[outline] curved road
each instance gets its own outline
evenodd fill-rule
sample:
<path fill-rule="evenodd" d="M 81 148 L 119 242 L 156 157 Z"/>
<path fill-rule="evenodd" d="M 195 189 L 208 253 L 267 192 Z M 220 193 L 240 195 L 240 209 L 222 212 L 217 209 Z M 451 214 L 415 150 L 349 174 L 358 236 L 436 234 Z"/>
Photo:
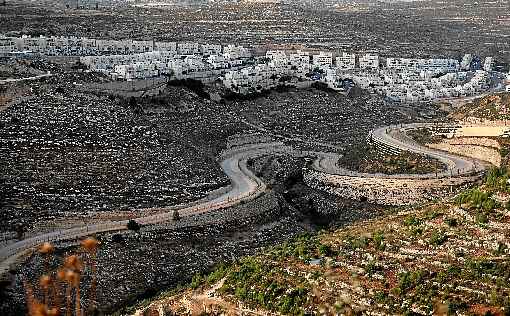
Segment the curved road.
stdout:
<path fill-rule="evenodd" d="M 317 157 L 313 164 L 314 169 L 328 173 L 341 174 L 362 177 L 390 177 L 386 175 L 363 174 L 349 171 L 336 165 L 339 157 L 336 153 L 296 151 L 280 142 L 273 142 L 241 146 L 241 147 L 223 153 L 219 158 L 222 169 L 231 181 L 230 189 L 220 196 L 206 198 L 203 202 L 177 208 L 182 217 L 206 212 L 235 205 L 244 200 L 249 200 L 257 197 L 265 192 L 267 186 L 246 167 L 247 159 L 267 154 L 284 154 L 298 156 L 313 156 Z M 127 229 L 127 220 L 102 223 L 52 232 L 22 240 L 0 249 L 0 276 L 9 270 L 10 265 L 15 263 L 26 251 L 35 247 L 46 241 L 52 242 L 69 239 L 75 239 L 95 233 Z M 372 131 L 372 139 L 387 146 L 401 150 L 406 150 L 430 156 L 443 162 L 448 166 L 448 170 L 442 175 L 446 176 L 453 174 L 458 175 L 468 174 L 475 170 L 482 171 L 484 166 L 478 162 L 420 146 L 408 138 L 404 137 L 394 128 L 383 127 Z M 166 213 L 137 218 L 135 220 L 141 224 L 152 224 L 171 221 L 174 208 L 169 208 Z M 433 175 L 396 175 L 393 177 L 429 177 Z M 405 125 L 405 127 L 417 127 L 417 124 Z"/>

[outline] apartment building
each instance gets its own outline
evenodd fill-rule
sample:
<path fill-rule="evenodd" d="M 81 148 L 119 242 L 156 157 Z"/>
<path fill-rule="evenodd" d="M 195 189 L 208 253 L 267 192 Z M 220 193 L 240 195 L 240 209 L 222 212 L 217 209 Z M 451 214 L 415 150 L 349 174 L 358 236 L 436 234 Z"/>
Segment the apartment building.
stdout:
<path fill-rule="evenodd" d="M 154 50 L 159 51 L 167 51 L 172 52 L 175 54 L 177 54 L 177 43 L 175 42 L 155 42 L 154 45 Z"/>
<path fill-rule="evenodd" d="M 17 50 L 16 42 L 15 42 L 13 38 L 7 37 L 0 37 L 0 55 L 6 55 Z"/>
<path fill-rule="evenodd" d="M 359 61 L 359 65 L 361 69 L 378 69 L 379 67 L 379 56 L 375 54 L 371 54 L 369 53 L 370 54 L 365 54 L 360 57 Z"/>
<path fill-rule="evenodd" d="M 493 70 L 494 63 L 493 58 L 494 57 L 486 57 L 484 61 L 483 68 L 485 71 L 490 72 Z"/>
<path fill-rule="evenodd" d="M 321 53 L 312 56 L 313 63 L 312 61 L 312 63 L 314 67 L 323 68 L 327 68 L 331 66 L 333 62 L 333 56 L 331 52 L 319 52 Z"/>
<path fill-rule="evenodd" d="M 223 47 L 223 54 L 226 58 L 234 60 L 239 59 L 243 59 L 252 57 L 250 50 L 242 46 L 238 46 L 230 44 L 228 45 Z"/>
<path fill-rule="evenodd" d="M 230 60 L 226 59 L 223 55 L 209 55 L 211 56 L 207 57 L 207 63 L 211 65 L 212 69 L 225 69 L 231 67 Z"/>
<path fill-rule="evenodd" d="M 197 43 L 186 42 L 182 43 L 177 43 L 177 54 L 182 55 L 189 55 L 200 54 L 200 45 Z"/>
<path fill-rule="evenodd" d="M 342 54 L 336 57 L 336 67 L 342 70 L 352 70 L 356 68 L 356 56 L 357 55 L 344 52 Z"/>
<path fill-rule="evenodd" d="M 298 50 L 294 53 L 289 54 L 289 62 L 291 66 L 297 67 L 301 67 L 305 66 L 305 67 L 309 68 L 310 64 L 310 56 L 309 52 L 305 52 L 300 50 Z"/>
<path fill-rule="evenodd" d="M 216 55 L 222 54 L 222 46 L 217 44 L 203 44 L 201 45 L 200 46 L 200 52 L 203 56 L 207 56 Z"/>
<path fill-rule="evenodd" d="M 466 71 L 470 70 L 471 64 L 473 60 L 473 55 L 469 54 L 465 54 L 463 57 L 460 65 L 461 69 Z"/>
<path fill-rule="evenodd" d="M 268 50 L 265 55 L 265 57 L 271 61 L 278 63 L 287 63 L 288 61 L 287 56 L 285 52 L 281 50 Z"/>

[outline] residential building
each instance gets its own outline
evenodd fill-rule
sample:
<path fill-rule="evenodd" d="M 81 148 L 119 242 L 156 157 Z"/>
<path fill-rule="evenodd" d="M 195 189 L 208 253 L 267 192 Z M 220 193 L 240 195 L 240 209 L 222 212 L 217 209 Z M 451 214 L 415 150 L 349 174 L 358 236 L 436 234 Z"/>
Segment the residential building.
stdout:
<path fill-rule="evenodd" d="M 493 66 L 494 62 L 493 61 L 493 57 L 486 57 L 484 61 L 483 69 L 488 72 L 491 72 L 493 70 Z"/>
<path fill-rule="evenodd" d="M 369 54 L 362 55 L 359 60 L 360 68 L 363 69 L 378 69 L 379 67 L 379 56 L 375 54 L 367 53 Z"/>
<path fill-rule="evenodd" d="M 200 45 L 197 43 L 192 43 L 187 42 L 183 43 L 178 43 L 177 46 L 177 53 L 180 55 L 187 55 L 200 54 Z"/>
<path fill-rule="evenodd" d="M 341 56 L 336 57 L 336 67 L 342 70 L 352 70 L 356 68 L 356 56 L 357 55 L 344 52 L 340 55 Z"/>
<path fill-rule="evenodd" d="M 200 47 L 200 52 L 203 56 L 207 56 L 216 55 L 222 54 L 222 47 L 221 45 L 213 44 L 201 44 Z"/>
<path fill-rule="evenodd" d="M 471 66 L 471 62 L 473 61 L 473 55 L 469 54 L 465 54 L 461 62 L 461 66 L 460 64 L 461 69 L 466 71 L 470 70 Z"/>
<path fill-rule="evenodd" d="M 312 63 L 314 67 L 323 68 L 328 68 L 332 65 L 333 61 L 333 57 L 331 52 L 320 52 L 319 54 L 311 56 L 313 61 Z"/>
<path fill-rule="evenodd" d="M 14 39 L 9 37 L 0 37 L 0 55 L 7 55 L 12 52 L 16 51 L 17 49 L 16 43 Z"/>

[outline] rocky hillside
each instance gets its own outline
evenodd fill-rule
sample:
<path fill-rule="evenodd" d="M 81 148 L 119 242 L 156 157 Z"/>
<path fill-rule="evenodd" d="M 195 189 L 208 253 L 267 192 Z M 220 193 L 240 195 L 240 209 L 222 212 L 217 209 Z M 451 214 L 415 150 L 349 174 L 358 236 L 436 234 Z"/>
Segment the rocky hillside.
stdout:
<path fill-rule="evenodd" d="M 510 118 L 510 93 L 501 93 L 482 97 L 464 105 L 452 113 L 452 116 L 456 119 L 464 119 L 470 117 L 472 117 L 489 120 L 506 120 Z"/>
<path fill-rule="evenodd" d="M 510 213 L 508 173 L 501 169 L 492 169 L 483 185 L 460 194 L 453 200 L 418 207 L 317 235 L 304 235 L 291 242 L 269 249 L 258 255 L 241 260 L 232 265 L 222 265 L 208 275 L 196 275 L 189 287 L 171 295 L 165 296 L 138 310 L 139 315 L 197 315 L 201 313 L 207 315 L 240 315 L 244 310 L 266 315 L 277 314 L 296 315 L 371 312 L 379 314 L 424 314 L 505 315 L 510 314 Z"/>

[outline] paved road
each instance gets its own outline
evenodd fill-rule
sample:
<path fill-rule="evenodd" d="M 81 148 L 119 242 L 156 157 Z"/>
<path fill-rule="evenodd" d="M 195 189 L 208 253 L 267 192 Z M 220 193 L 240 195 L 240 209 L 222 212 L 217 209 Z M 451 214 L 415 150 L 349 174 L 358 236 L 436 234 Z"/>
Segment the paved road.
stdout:
<path fill-rule="evenodd" d="M 193 214 L 198 214 L 235 205 L 244 200 L 250 200 L 264 193 L 267 186 L 246 167 L 247 159 L 267 154 L 303 156 L 317 156 L 313 166 L 317 169 L 328 173 L 367 177 L 389 177 L 385 175 L 379 175 L 355 173 L 342 168 L 337 165 L 339 156 L 335 153 L 296 151 L 280 142 L 247 145 L 224 152 L 219 158 L 222 169 L 231 181 L 230 190 L 218 196 L 213 196 L 201 202 L 179 208 L 179 214 L 183 217 Z M 46 241 L 53 242 L 66 239 L 75 239 L 95 233 L 127 229 L 127 220 L 114 222 L 106 222 L 48 233 L 22 240 L 0 249 L 0 275 L 7 271 L 10 265 L 16 262 L 19 257 L 27 250 L 33 248 Z M 476 163 L 470 160 L 423 147 L 409 140 L 398 138 L 393 128 L 385 128 L 373 130 L 373 138 L 391 147 L 427 155 L 443 161 L 448 165 L 449 169 L 445 174 L 453 172 L 463 174 L 469 172 Z M 160 214 L 137 218 L 136 221 L 142 224 L 150 224 L 171 221 L 174 208 L 168 208 L 167 212 Z M 424 175 L 398 175 L 394 177 L 424 177 Z"/>
<path fill-rule="evenodd" d="M 483 170 L 487 165 L 487 164 L 475 159 L 471 159 L 455 155 L 442 151 L 433 149 L 419 145 L 402 132 L 400 131 L 407 129 L 411 129 L 429 126 L 431 124 L 423 123 L 416 123 L 403 125 L 401 127 L 384 127 L 373 130 L 371 133 L 373 141 L 388 147 L 404 151 L 408 151 L 424 155 L 439 160 L 447 166 L 447 170 L 443 171 L 436 175 L 442 177 L 454 175 L 464 175 Z M 436 176 L 435 172 L 434 174 L 414 175 L 412 176 L 417 178 L 422 177 L 427 177 Z M 405 175 L 397 175 L 397 177 L 401 177 Z"/>
<path fill-rule="evenodd" d="M 229 191 L 217 197 L 214 197 L 199 204 L 179 209 L 179 214 L 184 217 L 193 214 L 198 214 L 212 210 L 227 207 L 240 203 L 240 201 L 252 199 L 265 192 L 266 185 L 247 168 L 246 163 L 248 158 L 269 153 L 275 151 L 275 148 L 285 148 L 281 143 L 267 143 L 262 144 L 250 145 L 229 151 L 221 156 L 221 167 L 231 181 L 231 185 Z M 25 250 L 32 248 L 46 241 L 55 241 L 67 239 L 75 239 L 95 233 L 126 229 L 127 220 L 115 222 L 106 222 L 70 229 L 56 231 L 25 239 L 9 245 L 0 249 L 0 274 L 5 273 L 14 262 L 22 255 Z M 138 218 L 135 220 L 142 224 L 147 224 L 171 221 L 173 210 L 165 213 Z"/>
<path fill-rule="evenodd" d="M 49 73 L 45 74 L 43 74 L 35 76 L 22 78 L 15 78 L 17 79 L 11 78 L 0 80 L 0 84 L 10 83 L 17 82 L 25 81 L 36 80 L 41 78 L 53 76 L 53 74 Z"/>

